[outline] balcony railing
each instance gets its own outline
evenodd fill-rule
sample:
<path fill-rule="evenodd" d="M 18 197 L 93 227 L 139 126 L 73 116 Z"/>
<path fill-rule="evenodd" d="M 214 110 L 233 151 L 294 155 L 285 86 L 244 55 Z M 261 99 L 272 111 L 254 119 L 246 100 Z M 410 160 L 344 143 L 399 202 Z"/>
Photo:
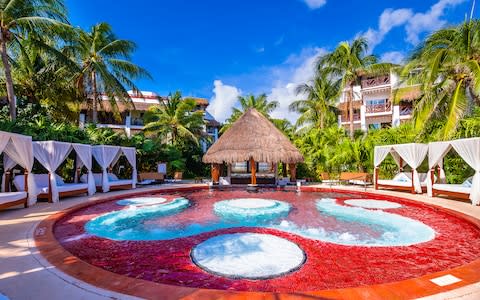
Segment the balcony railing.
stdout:
<path fill-rule="evenodd" d="M 391 104 L 392 103 L 388 102 L 384 104 L 382 104 L 366 105 L 366 113 L 377 113 L 390 112 L 391 110 Z"/>
<path fill-rule="evenodd" d="M 385 76 L 380 76 L 371 78 L 363 79 L 361 82 L 361 84 L 362 88 L 366 88 L 384 85 L 390 84 L 390 76 L 388 75 L 383 75 Z"/>
<path fill-rule="evenodd" d="M 342 114 L 341 121 L 344 122 L 350 122 L 350 120 L 349 116 L 343 115 Z M 353 120 L 356 121 L 360 121 L 361 117 L 360 118 L 360 114 L 353 114 Z"/>

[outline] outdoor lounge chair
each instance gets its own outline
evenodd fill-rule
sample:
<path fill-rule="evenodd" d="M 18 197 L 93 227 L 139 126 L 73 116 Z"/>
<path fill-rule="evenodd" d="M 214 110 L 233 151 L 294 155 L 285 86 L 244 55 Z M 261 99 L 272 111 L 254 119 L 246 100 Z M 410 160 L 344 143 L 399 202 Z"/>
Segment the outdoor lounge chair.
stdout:
<path fill-rule="evenodd" d="M 377 188 L 382 188 L 400 190 L 404 190 L 414 192 L 415 190 L 414 184 L 412 180 L 412 174 L 408 172 L 399 172 L 393 179 L 389 180 L 385 179 L 377 181 Z M 422 193 L 427 191 L 427 187 L 428 173 L 418 173 L 422 189 Z"/>
<path fill-rule="evenodd" d="M 119 179 L 116 175 L 112 173 L 108 173 L 108 183 L 111 191 L 112 190 L 125 190 L 132 189 L 133 187 L 133 180 L 129 179 Z M 93 174 L 97 191 L 100 192 L 102 191 L 102 174 L 100 173 L 95 173 Z M 80 177 L 81 182 L 85 182 L 87 181 L 87 177 L 86 175 L 82 175 L 81 179 Z"/>
<path fill-rule="evenodd" d="M 85 194 L 89 193 L 88 192 L 88 184 L 84 183 L 65 183 L 61 177 L 55 174 L 57 183 L 57 188 L 60 198 Z M 52 202 L 52 195 L 51 191 L 50 186 L 49 174 L 34 174 L 35 183 L 37 187 L 37 192 L 39 192 L 37 198 L 42 199 L 47 199 L 49 203 Z M 23 176 L 16 176 L 14 179 L 14 184 L 18 191 L 24 191 L 24 181 Z"/>
<path fill-rule="evenodd" d="M 433 184 L 432 192 L 432 196 L 441 195 L 451 196 L 456 198 L 468 200 L 472 189 L 472 177 L 470 177 L 461 184 Z"/>
<path fill-rule="evenodd" d="M 0 209 L 4 209 L 10 207 L 16 206 L 19 205 L 24 205 L 25 208 L 29 207 L 28 206 L 28 196 L 27 192 L 1 192 L 0 195 Z"/>

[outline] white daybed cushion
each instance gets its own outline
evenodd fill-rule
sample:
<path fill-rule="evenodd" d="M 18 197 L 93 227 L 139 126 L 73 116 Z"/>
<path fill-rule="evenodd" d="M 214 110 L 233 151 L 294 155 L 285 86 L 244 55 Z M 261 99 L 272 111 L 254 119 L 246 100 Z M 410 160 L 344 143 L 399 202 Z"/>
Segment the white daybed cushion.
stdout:
<path fill-rule="evenodd" d="M 442 191 L 457 192 L 457 193 L 470 194 L 471 190 L 471 187 L 467 187 L 462 184 L 434 184 L 433 187 L 433 189 Z"/>
<path fill-rule="evenodd" d="M 24 199 L 27 197 L 27 193 L 25 192 L 2 192 L 4 193 L 0 193 L 0 204 L 3 204 L 12 202 Z"/>
<path fill-rule="evenodd" d="M 118 180 L 114 181 L 109 181 L 109 185 L 112 186 L 126 185 L 130 185 L 132 184 L 132 180 Z"/>
<path fill-rule="evenodd" d="M 49 175 L 47 174 L 33 174 L 34 176 L 34 180 L 38 189 L 38 192 L 43 193 L 43 189 L 47 189 L 48 191 L 49 181 Z M 15 186 L 18 191 L 24 191 L 25 189 L 24 182 L 24 175 L 18 175 L 14 178 L 13 182 Z"/>
<path fill-rule="evenodd" d="M 412 185 L 411 176 L 413 175 L 410 173 L 405 172 L 401 172 L 397 174 L 396 174 L 394 178 L 391 180 L 378 180 L 378 184 L 383 185 L 395 186 L 406 187 L 411 187 Z M 421 182 L 421 186 L 423 187 L 427 187 L 428 173 L 419 173 L 419 175 Z"/>
<path fill-rule="evenodd" d="M 84 189 L 88 189 L 88 184 L 80 183 L 65 183 L 64 185 L 58 186 L 57 185 L 57 189 L 59 193 L 64 192 L 68 192 L 80 190 Z"/>

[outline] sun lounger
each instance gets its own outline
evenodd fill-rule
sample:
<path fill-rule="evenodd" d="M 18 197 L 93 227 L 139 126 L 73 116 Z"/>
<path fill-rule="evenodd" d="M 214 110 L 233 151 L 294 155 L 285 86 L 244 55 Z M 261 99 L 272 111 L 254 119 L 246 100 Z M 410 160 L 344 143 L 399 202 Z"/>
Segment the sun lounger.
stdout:
<path fill-rule="evenodd" d="M 411 191 L 413 194 L 415 190 L 412 179 L 412 173 L 400 172 L 393 179 L 389 180 L 377 180 L 377 187 L 380 188 Z M 427 188 L 428 173 L 419 173 L 420 181 L 423 192 L 426 192 Z"/>
<path fill-rule="evenodd" d="M 0 209 L 3 209 L 19 205 L 24 205 L 25 208 L 28 207 L 28 196 L 26 192 L 4 192 L 0 193 Z"/>
<path fill-rule="evenodd" d="M 59 197 L 62 198 L 72 196 L 80 195 L 88 193 L 88 184 L 80 183 L 65 183 L 61 177 L 55 174 L 57 182 L 57 189 L 59 193 Z M 36 185 L 38 194 L 37 198 L 42 199 L 46 199 L 50 202 L 52 202 L 52 197 L 50 189 L 50 185 L 49 174 L 34 174 L 34 178 Z M 24 191 L 24 180 L 23 176 L 16 176 L 14 179 L 14 184 L 18 191 Z"/>
<path fill-rule="evenodd" d="M 133 187 L 133 180 L 129 179 L 119 179 L 116 175 L 112 173 L 108 173 L 108 177 L 109 181 L 108 182 L 110 189 L 111 190 L 119 190 L 132 189 Z M 100 173 L 95 173 L 93 174 L 95 181 L 95 183 L 97 191 L 101 192 L 102 190 L 102 174 Z M 86 182 L 87 180 L 87 176 L 83 175 L 80 179 L 81 182 Z"/>

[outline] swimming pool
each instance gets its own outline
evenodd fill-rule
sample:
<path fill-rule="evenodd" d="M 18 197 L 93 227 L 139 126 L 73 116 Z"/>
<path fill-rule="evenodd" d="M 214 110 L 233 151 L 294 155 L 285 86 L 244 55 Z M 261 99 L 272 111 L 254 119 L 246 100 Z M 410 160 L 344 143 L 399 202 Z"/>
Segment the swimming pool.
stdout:
<path fill-rule="evenodd" d="M 169 194 L 154 194 L 132 202 L 115 200 L 92 205 L 72 212 L 58 221 L 54 228 L 55 237 L 66 250 L 90 264 L 118 274 L 160 283 L 192 287 L 250 291 L 273 291 L 277 292 L 306 291 L 351 287 L 384 283 L 412 278 L 466 264 L 478 258 L 480 251 L 480 233 L 477 227 L 467 221 L 425 205 L 395 198 L 375 197 L 358 194 L 303 192 L 267 190 L 254 194 L 237 189 L 224 191 L 202 190 Z"/>

